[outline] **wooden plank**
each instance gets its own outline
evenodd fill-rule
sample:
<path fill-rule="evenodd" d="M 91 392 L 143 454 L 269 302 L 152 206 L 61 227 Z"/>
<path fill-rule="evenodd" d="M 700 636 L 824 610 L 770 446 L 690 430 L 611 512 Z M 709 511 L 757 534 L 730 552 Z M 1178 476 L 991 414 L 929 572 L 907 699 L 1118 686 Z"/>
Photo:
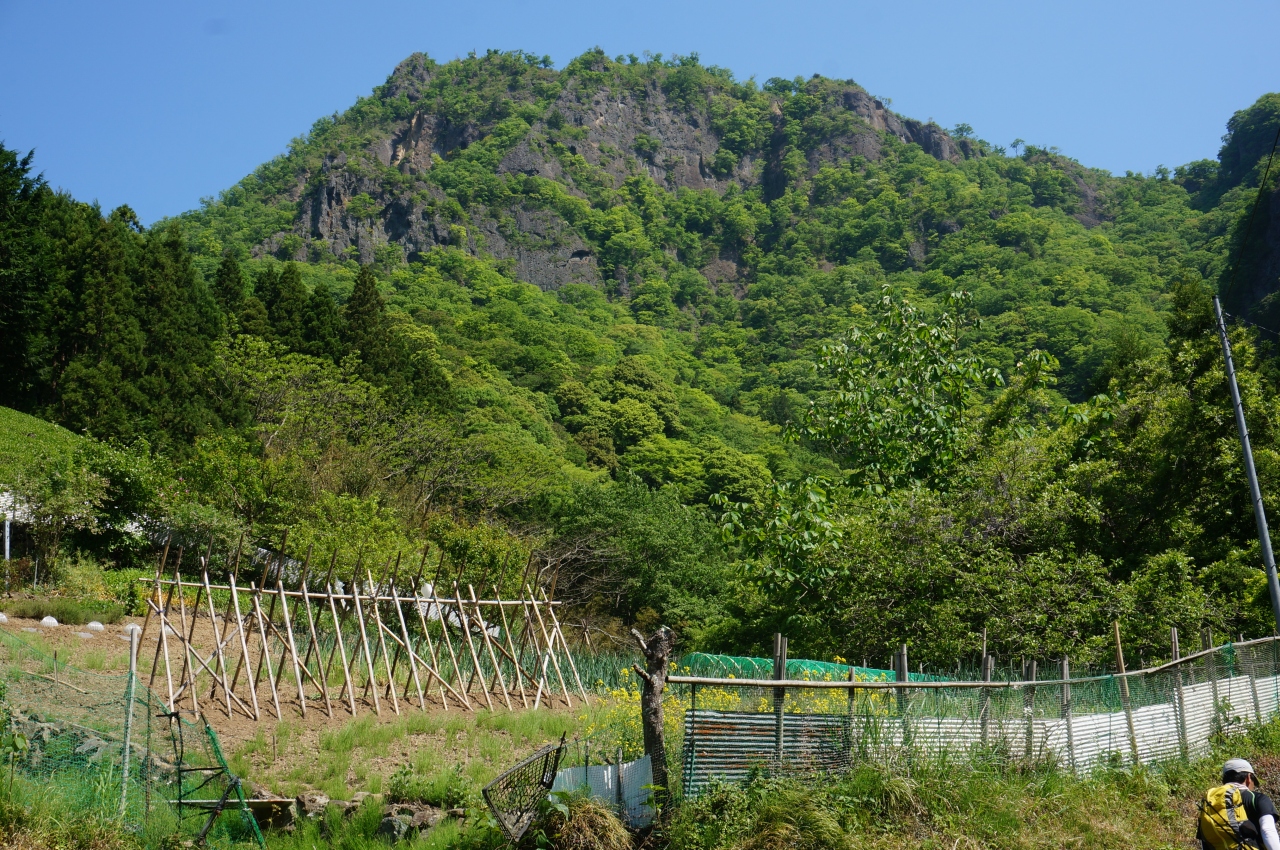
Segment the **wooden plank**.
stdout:
<path fill-rule="evenodd" d="M 508 691 L 492 642 L 488 633 L 487 624 L 484 619 L 479 613 L 479 607 L 476 605 L 476 613 L 480 623 L 481 635 L 494 668 L 498 681 L 501 686 L 504 702 L 509 711 L 513 710 Z M 469 593 L 473 604 L 476 600 L 476 596 L 472 585 L 468 585 Z M 493 690 L 491 686 L 487 690 Z"/>

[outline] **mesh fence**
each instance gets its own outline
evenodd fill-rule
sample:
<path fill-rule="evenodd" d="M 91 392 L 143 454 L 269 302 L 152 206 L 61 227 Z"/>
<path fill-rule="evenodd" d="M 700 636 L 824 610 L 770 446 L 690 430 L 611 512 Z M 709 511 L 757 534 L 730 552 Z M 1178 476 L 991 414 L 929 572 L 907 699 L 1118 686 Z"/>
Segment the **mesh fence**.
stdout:
<path fill-rule="evenodd" d="M 59 662 L 54 655 L 8 632 L 0 631 L 0 656 L 5 663 L 3 697 L 5 732 L 17 733 L 26 744 L 5 752 L 5 771 L 12 770 L 16 782 L 29 782 L 75 811 L 94 812 L 116 819 L 157 843 L 203 837 L 214 845 L 262 840 L 238 780 L 230 773 L 213 731 L 197 719 L 169 712 L 165 702 L 129 676 L 91 672 Z"/>
<path fill-rule="evenodd" d="M 702 653 L 689 653 L 680 660 L 678 668 L 689 675 L 722 678 L 748 678 L 763 679 L 773 677 L 773 659 Z M 851 672 L 858 681 L 897 681 L 897 675 L 895 671 L 841 663 L 799 659 L 787 659 L 786 664 L 787 679 L 819 681 L 847 680 Z M 935 674 L 909 673 L 909 681 L 946 681 L 944 677 Z"/>
<path fill-rule="evenodd" d="M 689 682 L 695 676 L 673 675 L 672 685 L 686 689 L 690 707 L 684 713 L 682 786 L 685 794 L 695 796 L 714 778 L 737 782 L 755 774 L 809 774 L 837 771 L 859 761 L 893 762 L 905 757 L 965 753 L 973 756 L 1051 760 L 1081 773 L 1109 760 L 1149 763 L 1197 756 L 1209 748 L 1211 739 L 1280 714 L 1280 644 L 1273 638 L 1218 647 L 1157 668 L 1129 673 L 1064 679 L 1050 674 L 1028 681 L 978 683 L 913 680 L 910 686 L 894 686 L 893 680 L 859 679 L 851 684 L 836 677 L 778 688 L 757 679 L 755 684 L 730 680 Z"/>

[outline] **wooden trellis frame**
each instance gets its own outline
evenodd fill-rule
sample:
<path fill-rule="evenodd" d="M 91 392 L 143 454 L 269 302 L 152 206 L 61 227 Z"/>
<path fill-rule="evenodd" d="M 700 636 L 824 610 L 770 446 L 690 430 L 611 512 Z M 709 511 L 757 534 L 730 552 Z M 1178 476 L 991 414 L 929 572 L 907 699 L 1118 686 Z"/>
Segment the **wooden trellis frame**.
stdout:
<path fill-rule="evenodd" d="M 335 554 L 321 588 L 308 584 L 310 551 L 302 564 L 299 579 L 286 588 L 282 555 L 272 570 L 270 560 L 257 581 L 241 582 L 239 550 L 224 585 L 211 582 L 208 569 L 211 551 L 201 558 L 199 577 L 183 576 L 177 566 L 167 574 L 168 544 L 153 578 L 139 580 L 151 586 L 140 641 L 151 635 L 156 644 L 150 686 L 162 688 L 170 710 L 224 711 L 226 715 L 261 720 L 268 711 L 280 720 L 289 709 L 306 718 L 309 709 L 331 717 L 368 711 L 380 716 L 388 705 L 399 716 L 403 707 L 509 710 L 574 705 L 574 695 L 590 703 L 554 609 L 560 604 L 526 583 L 519 599 L 478 597 L 473 586 L 453 583 L 447 596 L 422 581 L 422 567 L 407 590 L 396 585 L 400 562 L 381 585 L 366 568 L 361 581 L 359 560 L 341 592 L 334 588 Z"/>

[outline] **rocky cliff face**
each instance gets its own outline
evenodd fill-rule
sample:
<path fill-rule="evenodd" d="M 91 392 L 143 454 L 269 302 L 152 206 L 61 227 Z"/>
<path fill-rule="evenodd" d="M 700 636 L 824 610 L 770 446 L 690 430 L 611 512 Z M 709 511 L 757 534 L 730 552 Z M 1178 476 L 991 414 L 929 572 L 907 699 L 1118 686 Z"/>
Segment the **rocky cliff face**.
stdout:
<path fill-rule="evenodd" d="M 426 177 L 431 169 L 488 137 L 497 123 L 451 117 L 426 95 L 437 69 L 426 57 L 415 55 L 401 64 L 376 97 L 412 106 L 409 117 L 383 125 L 363 150 L 330 152 L 317 167 L 301 173 L 294 195 L 298 212 L 292 231 L 276 233 L 255 251 L 295 259 L 318 258 L 326 252 L 372 262 L 383 251 L 401 251 L 408 260 L 437 246 L 452 245 L 513 262 L 519 277 L 551 290 L 570 282 L 599 283 L 601 276 L 591 246 L 575 228 L 553 211 L 519 206 L 494 210 L 474 202 L 464 212 Z M 560 89 L 549 107 L 540 106 L 533 117 L 534 92 L 516 88 L 504 94 L 530 118 L 527 132 L 508 148 L 494 169 L 498 175 L 541 177 L 561 184 L 584 198 L 595 188 L 619 188 L 627 178 L 642 174 L 669 190 L 690 189 L 723 192 L 730 186 L 763 186 L 766 198 L 781 193 L 784 156 L 794 142 L 782 131 L 785 121 L 776 102 L 766 120 L 773 125 L 763 144 L 729 160 L 720 155 L 723 139 L 715 127 L 711 95 L 673 101 L 659 75 L 640 87 L 589 81 L 561 72 Z M 808 172 L 858 156 L 874 161 L 891 141 L 919 145 L 932 156 L 953 161 L 974 154 L 966 140 L 954 140 L 938 126 L 902 118 L 855 85 L 816 78 L 808 84 L 831 131 L 815 139 L 803 153 Z M 712 278 L 733 278 L 734 268 L 707 269 Z"/>

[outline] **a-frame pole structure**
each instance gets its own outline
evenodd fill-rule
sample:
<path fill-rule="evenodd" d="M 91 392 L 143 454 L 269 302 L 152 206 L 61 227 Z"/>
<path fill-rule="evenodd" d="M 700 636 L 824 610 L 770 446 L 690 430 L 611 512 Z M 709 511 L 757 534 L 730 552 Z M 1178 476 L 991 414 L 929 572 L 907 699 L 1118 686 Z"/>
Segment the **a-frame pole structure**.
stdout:
<path fill-rule="evenodd" d="M 1280 585 L 1267 522 L 1236 377 L 1224 316 L 1219 300 L 1215 295 L 1214 307 L 1236 422 L 1240 437 L 1244 462 L 1267 580 L 1276 633 L 1280 635 Z"/>

